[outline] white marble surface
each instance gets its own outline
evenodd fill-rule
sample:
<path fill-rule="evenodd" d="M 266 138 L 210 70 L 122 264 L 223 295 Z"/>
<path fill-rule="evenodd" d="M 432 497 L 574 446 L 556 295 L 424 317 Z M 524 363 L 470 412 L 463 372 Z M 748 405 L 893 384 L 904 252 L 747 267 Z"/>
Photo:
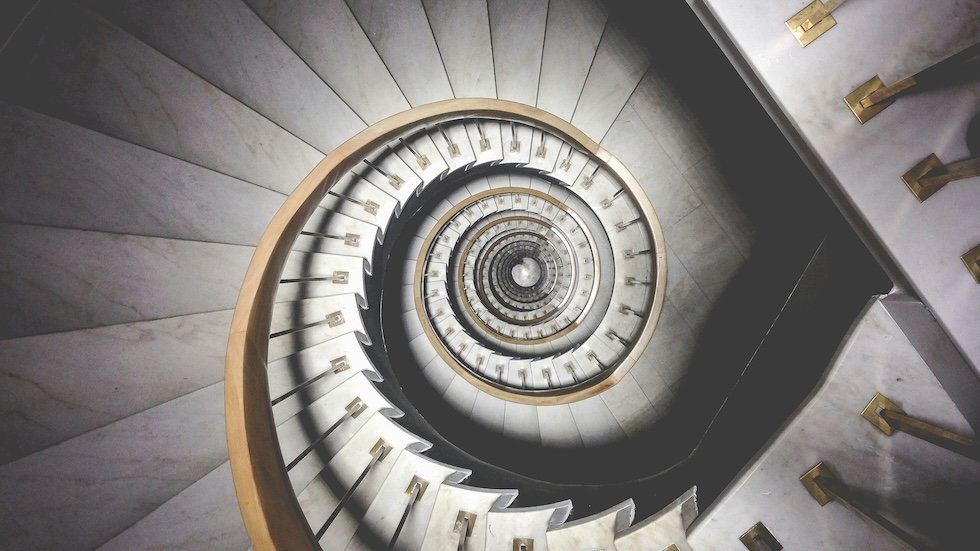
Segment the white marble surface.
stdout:
<path fill-rule="evenodd" d="M 268 223 L 285 199 L 284 195 L 109 136 L 13 105 L 0 104 L 0 123 L 5 130 L 0 136 L 0 164 L 6 168 L 0 175 L 0 221 L 235 244 L 255 245 Z"/>
<path fill-rule="evenodd" d="M 0 338 L 9 338 L 171 317 L 227 309 L 234 306 L 244 273 L 253 251 L 251 247 L 29 226 L 0 224 L 0 271 L 5 273 L 0 296 L 0 310 L 6 312 Z"/>
<path fill-rule="evenodd" d="M 459 533 L 454 531 L 458 514 L 461 511 L 475 515 L 472 527 L 471 534 L 467 536 L 464 549 L 472 551 L 486 549 L 487 529 L 487 513 L 493 509 L 501 509 L 507 507 L 517 496 L 517 490 L 500 490 L 476 488 L 445 482 L 439 486 L 422 545 L 418 548 L 422 551 L 443 551 L 453 549 L 459 542 Z"/>
<path fill-rule="evenodd" d="M 343 0 L 302 0 L 285 3 L 274 0 L 244 0 L 367 124 L 372 124 L 388 116 L 409 108 L 408 102 L 350 10 Z"/>
<path fill-rule="evenodd" d="M 231 475 L 230 464 L 226 462 L 120 534 L 99 547 L 99 551 L 125 551 L 139 549 L 185 551 L 196 550 L 241 551 L 249 547 L 249 539 L 245 530 Z"/>
<path fill-rule="evenodd" d="M 582 447 L 583 441 L 568 404 L 550 406 L 538 406 L 537 411 L 537 419 L 539 426 L 541 444 L 546 447 Z"/>
<path fill-rule="evenodd" d="M 919 538 L 927 539 L 919 532 L 931 517 L 953 514 L 957 502 L 975 494 L 980 485 L 980 467 L 977 463 L 906 434 L 885 435 L 859 415 L 876 392 L 880 392 L 904 409 L 908 414 L 968 436 L 974 433 L 918 354 L 878 301 L 873 301 L 855 323 L 817 390 L 710 508 L 698 518 L 688 538 L 697 550 L 731 549 L 738 537 L 758 521 L 762 521 L 786 549 L 810 548 L 816 540 L 829 549 L 905 549 L 837 502 L 820 506 L 797 479 L 822 460 L 842 482 L 870 500 L 873 507 Z M 927 516 L 916 512 L 935 511 Z"/>
<path fill-rule="evenodd" d="M 453 97 L 453 92 L 421 0 L 412 0 L 396 2 L 387 2 L 383 0 L 347 0 L 347 4 L 396 81 L 399 87 L 413 107 Z"/>
<path fill-rule="evenodd" d="M 28 102 L 41 110 L 94 129 L 283 193 L 289 193 L 322 157 L 321 153 L 173 61 L 111 24 L 75 8 L 64 7 L 58 24 L 74 28 L 72 33 L 61 32 L 55 29 L 41 45 L 37 55 L 43 62 L 34 66 L 39 70 L 27 84 L 37 87 Z"/>
<path fill-rule="evenodd" d="M 633 94 L 639 82 L 646 72 L 650 63 L 649 53 L 617 22 L 610 21 L 606 26 L 587 77 L 583 85 L 571 122 L 596 142 L 600 142 L 612 124 L 618 117 L 623 106 Z"/>
<path fill-rule="evenodd" d="M 672 545 L 677 546 L 678 551 L 693 551 L 687 541 L 686 532 L 698 513 L 694 487 L 683 494 L 676 500 L 657 513 L 632 526 L 617 537 L 615 541 L 616 551 L 647 551 L 653 549 L 665 549 Z"/>
<path fill-rule="evenodd" d="M 621 439 L 625 436 L 625 432 L 600 395 L 596 395 L 579 401 L 570 403 L 569 407 L 580 435 L 585 446 L 600 446 Z"/>
<path fill-rule="evenodd" d="M 90 3 L 94 10 L 138 38 L 181 64 L 325 154 L 329 152 L 365 127 L 365 123 L 241 0 L 221 0 L 208 2 L 161 0 L 96 0 Z"/>
<path fill-rule="evenodd" d="M 893 259 L 975 369 L 980 369 L 980 308 L 980 290 L 958 257 L 980 242 L 980 215 L 975 207 L 980 201 L 980 190 L 974 178 L 949 185 L 921 205 L 901 181 L 901 175 L 932 152 L 948 163 L 970 157 L 965 142 L 965 128 L 980 106 L 980 89 L 974 82 L 903 98 L 861 126 L 841 99 L 876 74 L 889 85 L 977 42 L 980 7 L 976 0 L 936 0 L 925 10 L 920 2 L 893 3 L 882 0 L 848 2 L 833 12 L 838 24 L 808 46 L 802 49 L 783 22 L 809 2 L 796 0 L 777 10 L 766 0 L 750 0 L 738 3 L 710 0 L 693 2 L 696 11 L 713 14 L 747 66 L 739 68 L 760 80 L 763 92 L 773 97 L 771 108 L 787 116 L 790 131 L 800 134 L 816 165 L 830 173 L 825 185 L 839 189 L 888 254 Z M 890 21 L 902 21 L 901 32 L 881 19 L 884 9 Z"/>
<path fill-rule="evenodd" d="M 487 515 L 487 526 L 486 549 L 513 549 L 513 540 L 517 538 L 532 539 L 535 550 L 548 550 L 547 531 L 554 526 L 560 525 L 570 514 L 572 506 L 571 502 L 567 500 L 559 503 L 523 508 L 513 508 L 497 511 L 490 511 Z"/>
<path fill-rule="evenodd" d="M 77 548 L 93 548 L 117 535 L 220 465 L 228 457 L 224 435 L 223 384 L 217 383 L 197 391 L 0 467 L 0 539 L 7 550 L 63 549 L 67 542 Z"/>
<path fill-rule="evenodd" d="M 231 310 L 0 341 L 0 372 L 6 382 L 0 386 L 0 425 L 3 429 L 0 439 L 0 463 L 6 463 L 210 385 L 222 380 L 228 331 L 231 321 Z"/>
<path fill-rule="evenodd" d="M 614 541 L 617 534 L 623 531 L 632 523 L 634 512 L 634 502 L 630 499 L 607 510 L 563 525 L 548 531 L 546 535 L 549 548 L 557 550 L 574 550 L 615 549 Z"/>
<path fill-rule="evenodd" d="M 455 97 L 480 97 L 493 98 L 497 97 L 494 74 L 494 61 L 491 46 L 491 40 L 487 0 L 423 0 L 423 5 L 445 67 Z"/>
<path fill-rule="evenodd" d="M 549 2 L 547 23 L 536 106 L 569 121 L 571 120 L 602 36 L 608 14 L 607 9 L 599 0 L 554 0 Z"/>
<path fill-rule="evenodd" d="M 548 9 L 548 3 L 535 0 L 488 0 L 489 23 L 493 48 L 493 59 L 497 98 L 532 105 L 536 104 Z"/>

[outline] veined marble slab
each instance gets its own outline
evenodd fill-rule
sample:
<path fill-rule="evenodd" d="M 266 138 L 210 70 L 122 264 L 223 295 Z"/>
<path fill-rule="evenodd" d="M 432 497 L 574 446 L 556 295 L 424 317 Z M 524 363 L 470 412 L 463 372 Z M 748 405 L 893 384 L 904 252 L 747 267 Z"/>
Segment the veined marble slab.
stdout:
<path fill-rule="evenodd" d="M 493 98 L 497 97 L 494 75 L 494 63 L 491 42 L 487 0 L 423 0 L 423 5 L 445 67 L 455 98 L 474 97 Z"/>
<path fill-rule="evenodd" d="M 535 0 L 488 0 L 489 25 L 493 49 L 493 59 L 497 98 L 532 105 L 536 105 L 548 9 L 548 3 Z"/>
<path fill-rule="evenodd" d="M 650 65 L 650 54 L 618 23 L 610 21 L 607 25 L 595 54 L 595 58 L 584 83 L 571 122 L 595 141 L 600 142 L 631 96 Z"/>
<path fill-rule="evenodd" d="M 99 551 L 123 551 L 142 549 L 185 551 L 191 549 L 202 549 L 226 551 L 241 551 L 249 547 L 249 539 L 246 533 L 232 479 L 230 465 L 227 461 L 116 537 L 99 547 Z"/>
<path fill-rule="evenodd" d="M 158 50 L 326 154 L 364 128 L 365 124 L 255 13 L 239 0 L 200 2 L 192 0 L 104 0 L 91 3 L 95 10 L 139 39 Z"/>
<path fill-rule="evenodd" d="M 223 383 L 210 386 L 0 467 L 0 532 L 6 549 L 56 549 L 69 545 L 79 548 L 93 548 L 122 532 L 180 492 L 212 471 L 227 459 L 227 446 L 224 436 Z"/>
<path fill-rule="evenodd" d="M 5 168 L 0 177 L 0 220 L 10 222 L 254 246 L 286 197 L 282 194 L 67 122 L 12 105 L 0 104 L 0 122 L 6 131 L 0 136 L 0 162 Z"/>
<path fill-rule="evenodd" d="M 348 5 L 403 93 L 413 107 L 453 97 L 453 92 L 421 0 L 390 2 L 382 0 L 347 0 Z"/>
<path fill-rule="evenodd" d="M 0 370 L 6 381 L 0 388 L 0 403 L 4 404 L 0 425 L 4 427 L 0 443 L 0 463 L 7 463 L 42 449 L 166 402 L 222 380 L 228 332 L 232 311 L 216 312 L 0 341 Z"/>
<path fill-rule="evenodd" d="M 289 193 L 322 158 L 322 154 L 246 106 L 139 40 L 100 18 L 72 5 L 60 3 L 42 7 L 32 17 L 44 17 L 47 24 L 39 38 L 30 73 L 14 78 L 7 95 L 18 97 L 28 107 L 283 193 Z"/>
<path fill-rule="evenodd" d="M 876 392 L 881 392 L 911 415 L 972 438 L 973 431 L 904 334 L 877 299 L 872 301 L 855 323 L 817 389 L 713 505 L 695 523 L 688 538 L 693 548 L 702 551 L 731 549 L 740 535 L 761 520 L 786 549 L 804 549 L 819 541 L 825 548 L 850 549 L 907 549 L 839 503 L 831 502 L 821 508 L 798 479 L 822 460 L 842 482 L 870 501 L 877 510 L 917 537 L 945 535 L 949 541 L 939 542 L 938 548 L 955 548 L 954 539 L 972 534 L 972 527 L 954 526 L 944 519 L 956 518 L 955 509 L 980 490 L 980 469 L 976 462 L 898 431 L 888 437 L 860 415 Z"/>
<path fill-rule="evenodd" d="M 549 5 L 536 106 L 571 122 L 571 120 L 601 39 L 608 15 L 607 9 L 599 0 L 551 0 Z"/>
<path fill-rule="evenodd" d="M 0 271 L 5 273 L 0 309 L 6 313 L 0 335 L 3 339 L 179 316 L 188 314 L 230 309 L 234 306 L 244 274 L 253 252 L 252 247 L 8 224 L 0 224 Z"/>
<path fill-rule="evenodd" d="M 285 3 L 274 0 L 244 0 L 368 125 L 411 107 L 368 38 L 343 0 L 301 0 Z"/>

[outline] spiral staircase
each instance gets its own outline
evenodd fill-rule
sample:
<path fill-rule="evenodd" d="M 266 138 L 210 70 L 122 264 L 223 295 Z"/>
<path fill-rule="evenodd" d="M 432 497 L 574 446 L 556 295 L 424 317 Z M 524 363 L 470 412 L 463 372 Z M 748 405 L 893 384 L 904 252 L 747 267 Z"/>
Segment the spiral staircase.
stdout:
<path fill-rule="evenodd" d="M 45 0 L 10 5 L 0 58 L 2 251 L 0 542 L 1 549 L 412 549 L 505 550 L 900 549 L 909 544 L 842 509 L 825 514 L 797 478 L 823 460 L 865 493 L 882 489 L 873 502 L 927 548 L 947 548 L 967 532 L 963 512 L 942 505 L 980 486 L 976 463 L 918 441 L 895 446 L 858 414 L 876 391 L 954 431 L 973 435 L 972 399 L 942 380 L 908 323 L 926 309 L 900 289 L 833 204 L 683 2 L 668 5 L 651 21 L 629 3 L 589 0 L 221 1 Z M 720 107 L 690 63 L 730 88 Z M 738 537 L 763 520 L 769 535 L 741 544 Z"/>

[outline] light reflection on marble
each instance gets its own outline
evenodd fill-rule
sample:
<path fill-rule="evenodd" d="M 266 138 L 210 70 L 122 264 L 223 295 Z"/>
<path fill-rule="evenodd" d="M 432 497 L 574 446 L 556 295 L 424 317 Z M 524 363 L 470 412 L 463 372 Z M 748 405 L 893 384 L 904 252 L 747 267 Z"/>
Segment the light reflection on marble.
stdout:
<path fill-rule="evenodd" d="M 275 213 L 285 200 L 284 195 L 115 138 L 16 106 L 0 104 L 0 123 L 6 130 L 0 137 L 0 162 L 6 169 L 0 174 L 0 220 L 12 222 L 245 245 L 255 245 Z"/>
<path fill-rule="evenodd" d="M 891 256 L 976 370 L 980 368 L 980 308 L 980 290 L 958 258 L 980 241 L 980 190 L 974 178 L 949 185 L 921 205 L 901 181 L 901 175 L 932 152 L 948 163 L 970 157 L 965 141 L 965 127 L 980 106 L 980 90 L 975 81 L 902 98 L 861 126 L 841 99 L 875 74 L 890 85 L 974 44 L 980 33 L 980 4 L 973 0 L 935 0 L 924 10 L 922 3 L 878 0 L 845 3 L 833 13 L 838 25 L 803 49 L 782 22 L 809 2 L 796 0 L 776 11 L 767 0 L 753 0 L 736 3 L 713 0 L 691 1 L 697 12 L 713 13 L 724 27 L 724 32 L 747 62 L 744 69 L 755 75 L 778 109 L 788 118 L 790 131 L 803 135 L 805 156 L 830 173 L 823 185 L 840 190 L 887 254 Z M 904 21 L 900 32 L 880 17 L 887 12 L 889 21 Z"/>
<path fill-rule="evenodd" d="M 59 14 L 52 16 L 48 33 L 35 54 L 39 62 L 33 65 L 38 70 L 20 84 L 29 92 L 25 94 L 27 106 L 94 129 L 283 193 L 289 193 L 322 158 L 322 154 L 223 92 L 142 42 L 101 19 L 69 6 L 58 6 Z"/>
<path fill-rule="evenodd" d="M 238 0 L 221 0 L 212 2 L 123 0 L 97 5 L 96 10 L 124 29 L 318 149 L 325 155 L 367 126 L 252 10 Z"/>
<path fill-rule="evenodd" d="M 569 121 L 572 117 L 600 41 L 608 14 L 606 7 L 599 0 L 551 0 L 549 4 L 548 18 L 541 64 L 541 71 L 536 106 Z"/>
<path fill-rule="evenodd" d="M 535 0 L 488 0 L 489 19 L 493 50 L 494 73 L 498 98 L 531 105 L 536 104 L 543 49 L 548 7 L 548 3 Z"/>
<path fill-rule="evenodd" d="M 874 507 L 918 537 L 942 532 L 966 534 L 970 527 L 948 525 L 940 519 L 955 517 L 953 510 L 980 490 L 980 466 L 970 460 L 901 432 L 888 437 L 859 415 L 876 392 L 886 395 L 909 414 L 971 437 L 972 430 L 903 333 L 876 299 L 857 320 L 817 390 L 723 494 L 696 522 L 689 538 L 694 548 L 705 551 L 731 549 L 731 542 L 760 519 L 788 550 L 808 548 L 816 541 L 835 549 L 905 549 L 839 504 L 831 503 L 821 508 L 797 479 L 821 460 L 843 481 L 871 501 Z M 936 512 L 928 515 L 916 513 L 929 510 Z"/>
<path fill-rule="evenodd" d="M 651 63 L 649 53 L 618 23 L 609 21 L 604 31 L 586 80 L 583 85 L 571 122 L 596 142 L 600 142 L 620 113 L 623 106 L 631 96 Z"/>
<path fill-rule="evenodd" d="M 7 381 L 0 388 L 0 403 L 4 404 L 0 424 L 4 427 L 0 441 L 0 465 L 215 383 L 222 379 L 228 330 L 231 320 L 230 310 L 158 320 L 0 341 L 0 371 Z"/>
<path fill-rule="evenodd" d="M 487 0 L 423 0 L 423 5 L 451 84 L 455 97 L 479 97 L 492 98 L 497 97 L 494 75 L 494 63 L 491 45 Z"/>
<path fill-rule="evenodd" d="M 244 0 L 367 124 L 371 124 L 410 107 L 403 94 L 348 7 L 343 0 L 302 0 L 285 3 L 274 0 Z"/>
<path fill-rule="evenodd" d="M 382 0 L 347 0 L 352 12 L 412 106 L 417 106 L 453 97 L 451 86 L 424 9 L 420 2 L 386 2 Z"/>
<path fill-rule="evenodd" d="M 217 383 L 0 467 L 0 538 L 6 549 L 57 549 L 69 544 L 77 548 L 93 548 L 123 531 L 227 460 L 227 446 L 224 435 L 223 384 Z"/>
<path fill-rule="evenodd" d="M 230 465 L 226 462 L 129 528 L 100 547 L 98 551 L 127 551 L 136 549 L 171 550 L 206 549 L 220 551 L 240 551 L 248 547 L 249 539 L 244 526 L 232 479 Z"/>
<path fill-rule="evenodd" d="M 188 314 L 230 309 L 235 304 L 241 282 L 253 251 L 252 247 L 7 224 L 0 224 L 0 239 L 5 245 L 0 251 L 0 270 L 5 274 L 0 301 L 0 308 L 6 313 L 0 338 L 10 338 L 179 316 Z"/>

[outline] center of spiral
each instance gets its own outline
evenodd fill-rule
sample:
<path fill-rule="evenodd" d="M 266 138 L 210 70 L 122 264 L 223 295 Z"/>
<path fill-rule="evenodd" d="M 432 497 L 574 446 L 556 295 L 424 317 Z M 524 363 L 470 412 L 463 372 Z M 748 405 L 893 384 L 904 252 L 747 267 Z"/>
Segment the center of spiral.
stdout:
<path fill-rule="evenodd" d="M 515 283 L 520 286 L 526 288 L 531 287 L 538 283 L 541 278 L 542 272 L 540 265 L 535 258 L 527 257 L 523 257 L 520 263 L 514 265 L 511 271 L 511 275 Z"/>

